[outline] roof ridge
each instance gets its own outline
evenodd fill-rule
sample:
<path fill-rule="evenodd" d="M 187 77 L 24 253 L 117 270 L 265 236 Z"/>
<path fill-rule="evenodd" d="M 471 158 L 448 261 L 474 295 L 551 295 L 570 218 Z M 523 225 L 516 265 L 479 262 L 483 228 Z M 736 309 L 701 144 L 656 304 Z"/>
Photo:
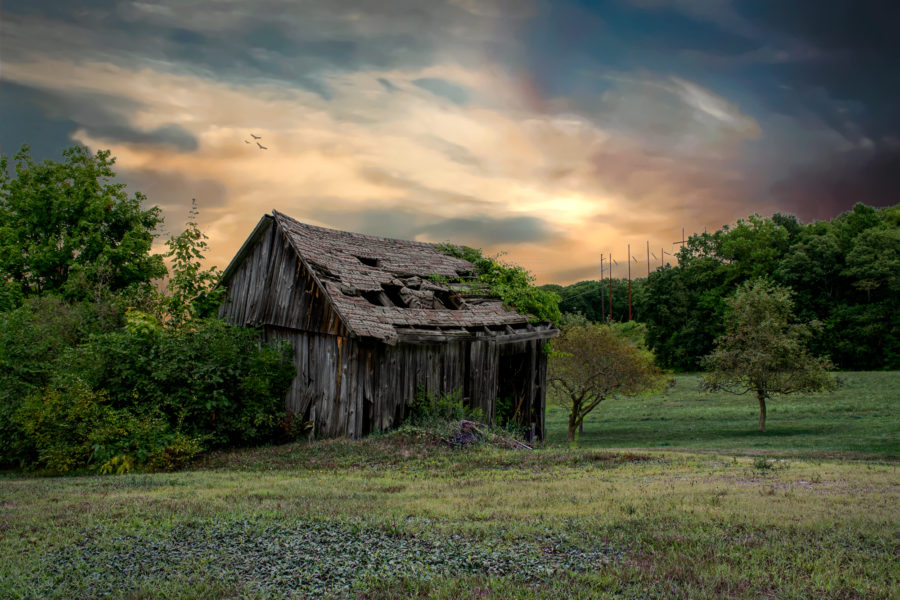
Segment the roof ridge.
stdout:
<path fill-rule="evenodd" d="M 310 224 L 298 220 L 273 208 L 272 214 L 275 218 L 284 220 L 300 226 L 312 229 L 351 236 L 369 238 L 376 240 L 390 242 L 397 242 L 407 244 L 413 244 L 432 247 L 437 251 L 437 247 L 442 242 L 427 242 L 380 236 L 369 234 L 333 228 Z"/>

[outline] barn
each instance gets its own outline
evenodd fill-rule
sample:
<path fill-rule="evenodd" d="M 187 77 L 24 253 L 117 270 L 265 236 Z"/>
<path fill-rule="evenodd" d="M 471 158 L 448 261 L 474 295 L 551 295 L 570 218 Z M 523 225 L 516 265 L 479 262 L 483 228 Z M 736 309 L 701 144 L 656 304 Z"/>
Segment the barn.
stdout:
<path fill-rule="evenodd" d="M 263 216 L 222 275 L 229 294 L 219 315 L 235 324 L 259 327 L 266 341 L 283 340 L 292 344 L 297 374 L 285 399 L 288 412 L 312 424 L 316 437 L 358 437 L 400 424 L 417 393 L 441 394 L 460 393 L 469 406 L 480 408 L 486 420 L 495 421 L 500 403 L 506 417 L 543 438 L 547 359 L 542 347 L 559 332 L 552 324 L 531 322 L 527 316 L 511 310 L 476 284 L 472 263 L 447 254 L 434 244 L 383 238 L 307 225 L 276 211 Z"/>

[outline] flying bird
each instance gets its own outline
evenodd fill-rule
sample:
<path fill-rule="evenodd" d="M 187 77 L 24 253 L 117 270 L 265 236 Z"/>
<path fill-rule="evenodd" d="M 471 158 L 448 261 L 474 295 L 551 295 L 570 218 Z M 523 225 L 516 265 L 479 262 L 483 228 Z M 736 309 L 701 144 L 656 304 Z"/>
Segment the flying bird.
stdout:
<path fill-rule="evenodd" d="M 267 147 L 263 146 L 258 142 L 256 142 L 257 146 L 261 149 L 265 150 L 269 149 Z"/>
<path fill-rule="evenodd" d="M 244 140 L 244 143 L 249 144 L 250 144 L 250 142 L 246 140 Z"/>
<path fill-rule="evenodd" d="M 251 137 L 255 139 L 261 139 L 262 136 L 255 136 L 257 135 L 250 133 Z"/>

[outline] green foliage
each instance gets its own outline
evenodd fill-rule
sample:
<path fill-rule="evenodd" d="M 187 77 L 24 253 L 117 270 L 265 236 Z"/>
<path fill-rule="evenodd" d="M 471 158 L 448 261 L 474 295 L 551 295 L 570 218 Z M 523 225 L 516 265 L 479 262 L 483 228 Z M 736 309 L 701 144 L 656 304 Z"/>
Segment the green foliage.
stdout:
<path fill-rule="evenodd" d="M 417 391 L 413 402 L 409 407 L 407 420 L 411 425 L 427 427 L 440 426 L 465 419 L 469 420 L 478 421 L 483 417 L 480 410 L 466 406 L 462 397 L 462 390 L 457 390 L 448 394 L 430 394 L 420 387 Z"/>
<path fill-rule="evenodd" d="M 185 442 L 183 436 L 173 433 L 162 418 L 151 409 L 139 411 L 115 408 L 106 394 L 95 392 L 78 379 L 70 379 L 47 388 L 42 393 L 29 396 L 15 415 L 15 419 L 33 442 L 37 455 L 34 467 L 52 473 L 66 473 L 79 470 L 88 470 L 100 473 L 120 473 L 132 470 L 137 465 L 145 465 L 162 460 L 159 456 L 169 456 L 171 446 L 180 453 L 179 458 L 191 458 L 183 453 Z M 199 451 L 199 445 L 195 443 L 193 448 Z"/>
<path fill-rule="evenodd" d="M 156 406 L 171 429 L 204 441 L 206 447 L 253 444 L 271 439 L 278 434 L 284 421 L 284 395 L 295 373 L 289 346 L 259 345 L 257 331 L 229 325 L 217 319 L 195 319 L 178 328 L 148 328 L 131 314 L 130 324 L 126 329 L 92 337 L 88 342 L 70 350 L 64 358 L 70 370 L 90 386 L 114 399 L 117 407 L 137 409 L 146 405 Z"/>
<path fill-rule="evenodd" d="M 14 309 L 21 305 L 23 298 L 21 287 L 16 282 L 9 280 L 9 281 L 0 279 L 0 313 Z"/>
<path fill-rule="evenodd" d="M 895 300 L 900 290 L 900 207 L 876 209 L 860 204 L 832 220 L 803 225 L 796 218 L 777 214 L 767 219 L 755 215 L 718 231 L 692 236 L 679 254 L 679 265 L 655 270 L 635 296 L 636 316 L 648 325 L 648 342 L 662 365 L 687 370 L 698 369 L 702 357 L 712 352 L 714 339 L 723 333 L 726 301 L 741 284 L 764 275 L 793 290 L 800 320 L 821 322 L 822 327 L 812 332 L 809 346 L 815 353 L 827 355 L 842 369 L 900 368 L 900 304 Z M 567 308 L 564 290 L 562 308 Z"/>
<path fill-rule="evenodd" d="M 295 374 L 288 347 L 260 344 L 255 331 L 231 326 L 215 319 L 197 319 L 179 328 L 164 328 L 146 314 L 130 312 L 124 328 L 94 333 L 77 342 L 63 334 L 78 336 L 71 309 L 60 310 L 61 318 L 44 322 L 34 316 L 33 302 L 5 316 L 0 325 L 17 325 L 30 318 L 44 343 L 43 347 L 24 340 L 18 346 L 4 339 L 3 351 L 20 351 L 11 366 L 5 363 L 0 376 L 8 384 L 1 390 L 4 434 L 2 445 L 4 465 L 23 465 L 55 473 L 86 469 L 96 472 L 115 472 L 140 468 L 175 469 L 204 449 L 229 445 L 247 445 L 279 438 L 284 424 L 284 394 Z M 67 306 L 59 301 L 41 301 L 45 304 Z M 25 350 L 45 353 L 41 355 L 24 355 Z"/>
<path fill-rule="evenodd" d="M 192 206 L 185 229 L 181 234 L 171 237 L 166 243 L 168 250 L 165 256 L 172 261 L 171 275 L 168 282 L 168 294 L 163 303 L 168 317 L 173 323 L 178 324 L 188 319 L 214 315 L 224 298 L 225 288 L 216 286 L 221 275 L 216 268 L 203 269 L 201 262 L 208 248 L 207 237 L 199 228 L 197 221 L 198 210 L 196 200 L 192 200 Z"/>
<path fill-rule="evenodd" d="M 811 334 L 810 326 L 793 322 L 793 307 L 789 291 L 765 279 L 757 279 L 740 286 L 734 296 L 726 301 L 729 308 L 725 318 L 725 331 L 716 341 L 716 349 L 702 361 L 708 370 L 703 380 L 709 389 L 729 391 L 736 393 L 755 392 L 760 404 L 760 431 L 765 431 L 766 407 L 765 400 L 773 395 L 821 391 L 836 388 L 836 382 L 827 372 L 831 365 L 829 360 L 812 356 L 807 352 L 806 343 Z"/>
<path fill-rule="evenodd" d="M 284 395 L 295 373 L 289 347 L 260 344 L 257 331 L 232 327 L 212 317 L 225 291 L 216 287 L 217 269 L 201 269 L 207 238 L 198 228 L 194 203 L 185 231 L 167 241 L 173 268 L 166 295 L 160 295 L 148 282 L 167 273 L 161 256 L 150 254 L 154 228 L 161 222 L 158 207 L 142 210 L 143 195 L 128 196 L 123 185 L 112 183 L 114 161 L 108 151 L 91 156 L 82 146 L 65 150 L 65 163 L 34 163 L 25 147 L 17 156 L 16 177 L 8 176 L 5 158 L 0 158 L 0 467 L 27 467 L 57 473 L 81 470 L 120 474 L 133 469 L 174 469 L 201 451 L 215 447 L 266 442 L 284 434 Z"/>
<path fill-rule="evenodd" d="M 614 396 L 634 396 L 661 388 L 664 382 L 663 374 L 653 363 L 653 355 L 641 346 L 642 330 L 639 326 L 615 327 L 607 325 L 582 324 L 564 328 L 554 343 L 554 351 L 550 354 L 548 379 L 558 394 L 557 399 L 569 410 L 568 429 L 568 441 L 574 445 L 577 438 L 577 431 L 587 415 L 603 401 Z"/>
<path fill-rule="evenodd" d="M 67 349 L 79 343 L 92 333 L 111 330 L 121 322 L 117 308 L 101 302 L 72 304 L 55 297 L 29 298 L 18 308 L 0 313 L 0 466 L 20 466 L 33 456 L 33 445 L 26 434 L 15 422 L 14 416 L 27 396 L 39 393 L 50 381 L 59 368 L 58 361 Z"/>
<path fill-rule="evenodd" d="M 555 293 L 534 285 L 534 276 L 522 267 L 502 262 L 494 258 L 485 257 L 481 250 L 450 244 L 440 244 L 436 247 L 441 252 L 467 261 L 473 264 L 475 271 L 475 281 L 487 288 L 490 294 L 501 298 L 504 304 L 522 313 L 530 316 L 533 321 L 548 321 L 556 324 L 560 320 L 559 298 Z M 471 281 L 459 280 L 467 283 Z"/>
<path fill-rule="evenodd" d="M 8 285 L 13 282 L 23 297 L 53 293 L 72 299 L 96 298 L 136 285 L 146 285 L 166 272 L 161 256 L 150 254 L 155 229 L 161 221 L 160 210 L 156 207 L 144 210 L 142 204 L 146 198 L 139 193 L 129 198 L 123 184 L 112 183 L 114 160 L 108 151 L 99 151 L 93 156 L 83 146 L 73 146 L 64 151 L 64 162 L 46 161 L 36 164 L 27 145 L 15 155 L 15 176 L 10 176 L 7 169 L 8 158 L 0 155 L 0 280 L 3 284 L 0 305 L 10 306 Z"/>

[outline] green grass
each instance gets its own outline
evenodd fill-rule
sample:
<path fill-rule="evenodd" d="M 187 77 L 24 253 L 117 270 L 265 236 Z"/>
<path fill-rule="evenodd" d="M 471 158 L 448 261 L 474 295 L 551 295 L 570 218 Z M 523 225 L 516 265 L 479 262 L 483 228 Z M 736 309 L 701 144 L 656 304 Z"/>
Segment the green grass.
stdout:
<path fill-rule="evenodd" d="M 897 410 L 885 412 L 884 405 L 898 407 L 890 373 L 856 374 L 814 414 L 804 403 L 771 415 L 773 431 L 779 416 L 796 421 L 793 434 L 762 438 L 776 442 L 760 446 L 751 434 L 739 435 L 740 424 L 752 433 L 756 421 L 741 399 L 696 398 L 684 376 L 665 398 L 628 401 L 635 412 L 653 407 L 654 422 L 635 421 L 632 443 L 623 431 L 613 436 L 621 447 L 669 443 L 669 447 L 632 450 L 599 449 L 608 433 L 629 427 L 626 402 L 610 402 L 595 414 L 577 451 L 555 442 L 532 452 L 484 447 L 453 451 L 427 432 L 409 429 L 360 441 L 333 440 L 213 454 L 183 473 L 67 478 L 6 477 L 0 480 L 0 598 L 362 598 L 895 598 L 900 587 L 900 479 L 896 460 Z M 853 402 L 868 415 L 869 427 L 856 429 L 857 443 L 806 432 L 841 416 L 840 407 Z M 688 433 L 695 420 L 724 434 Z M 563 438 L 557 413 L 550 414 L 554 441 Z"/>
<path fill-rule="evenodd" d="M 630 448 L 672 448 L 722 452 L 726 453 L 756 451 L 783 455 L 864 457 L 900 459 L 900 373 L 896 372 L 840 373 L 843 384 L 837 391 L 819 394 L 799 394 L 773 398 L 767 404 L 767 433 L 757 432 L 759 408 L 753 395 L 734 396 L 723 392 L 709 393 L 699 391 L 699 376 L 687 374 L 675 376 L 676 385 L 663 394 L 650 397 L 612 399 L 600 404 L 587 418 L 578 444 L 582 447 Z M 565 443 L 567 410 L 555 405 L 552 398 L 547 413 L 548 442 Z"/>

